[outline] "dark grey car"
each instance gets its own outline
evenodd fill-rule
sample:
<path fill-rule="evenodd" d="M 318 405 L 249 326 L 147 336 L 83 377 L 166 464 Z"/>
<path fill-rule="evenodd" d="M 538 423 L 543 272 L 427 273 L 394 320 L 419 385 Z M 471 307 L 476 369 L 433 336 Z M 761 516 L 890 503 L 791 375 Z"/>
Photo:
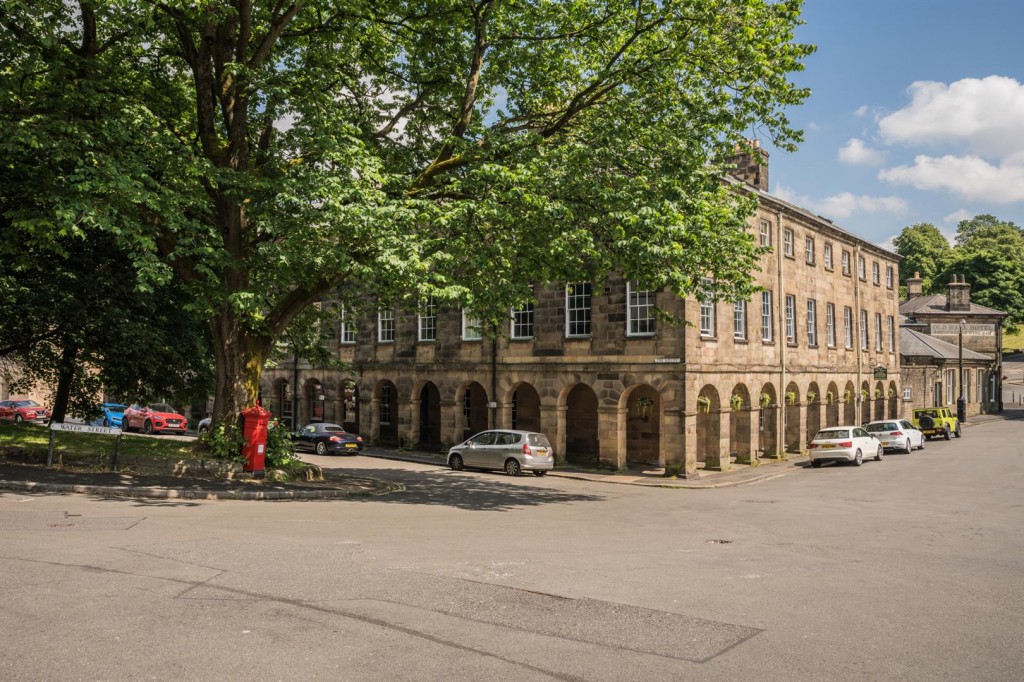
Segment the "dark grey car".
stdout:
<path fill-rule="evenodd" d="M 523 471 L 531 471 L 537 476 L 543 476 L 548 471 L 554 468 L 554 452 L 545 434 L 535 432 L 505 429 L 482 431 L 462 443 L 451 448 L 447 459 L 448 465 L 454 470 L 461 470 L 465 468 L 488 469 L 500 469 L 513 476 L 519 475 Z"/>

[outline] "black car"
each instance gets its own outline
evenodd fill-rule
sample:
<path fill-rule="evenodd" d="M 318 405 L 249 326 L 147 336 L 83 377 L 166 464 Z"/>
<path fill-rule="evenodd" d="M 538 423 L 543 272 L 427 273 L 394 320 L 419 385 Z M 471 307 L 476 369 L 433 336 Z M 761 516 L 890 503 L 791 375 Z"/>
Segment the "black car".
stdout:
<path fill-rule="evenodd" d="M 296 435 L 296 450 L 314 451 L 317 455 L 338 454 L 355 454 L 363 450 L 363 441 L 360 436 L 345 431 L 343 427 L 337 424 L 327 423 L 311 423 L 302 428 Z"/>

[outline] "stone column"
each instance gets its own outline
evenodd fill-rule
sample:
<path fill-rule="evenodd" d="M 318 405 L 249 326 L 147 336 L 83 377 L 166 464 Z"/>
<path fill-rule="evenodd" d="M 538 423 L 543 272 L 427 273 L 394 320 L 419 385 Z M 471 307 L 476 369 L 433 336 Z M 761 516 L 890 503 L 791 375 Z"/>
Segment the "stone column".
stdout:
<path fill-rule="evenodd" d="M 627 409 L 618 405 L 611 406 L 599 406 L 598 414 L 599 462 L 613 467 L 618 470 L 624 469 L 626 465 L 626 443 L 627 439 L 626 428 Z"/>

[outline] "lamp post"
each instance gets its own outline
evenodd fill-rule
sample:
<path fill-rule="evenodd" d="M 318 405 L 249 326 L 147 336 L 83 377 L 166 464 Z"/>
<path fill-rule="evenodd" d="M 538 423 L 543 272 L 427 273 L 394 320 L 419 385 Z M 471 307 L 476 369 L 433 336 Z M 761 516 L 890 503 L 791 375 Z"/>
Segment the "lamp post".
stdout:
<path fill-rule="evenodd" d="M 966 403 L 964 395 L 963 384 L 963 328 L 966 322 L 963 318 L 959 321 L 958 336 L 958 384 L 957 417 L 960 423 L 966 423 Z"/>

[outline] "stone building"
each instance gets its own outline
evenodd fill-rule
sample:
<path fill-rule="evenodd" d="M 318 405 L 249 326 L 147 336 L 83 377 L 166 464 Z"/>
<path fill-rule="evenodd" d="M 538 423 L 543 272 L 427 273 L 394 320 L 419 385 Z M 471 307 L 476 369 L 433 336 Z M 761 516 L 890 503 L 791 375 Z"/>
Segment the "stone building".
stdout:
<path fill-rule="evenodd" d="M 948 284 L 946 294 L 922 295 L 922 278 L 916 273 L 907 282 L 907 299 L 900 304 L 901 323 L 900 348 L 904 395 L 908 408 L 947 406 L 955 408 L 962 387 L 968 415 L 1001 412 L 1002 324 L 1008 314 L 971 302 L 970 285 L 959 275 Z"/>
<path fill-rule="evenodd" d="M 755 163 L 741 164 L 736 190 L 754 194 L 760 204 L 748 227 L 762 245 L 772 247 L 755 279 L 764 290 L 741 304 L 682 299 L 666 291 L 644 291 L 614 276 L 600 290 L 583 281 L 536 288 L 533 305 L 513 312 L 500 340 L 486 340 L 461 310 L 427 307 L 419 312 L 387 307 L 371 318 L 339 321 L 337 352 L 352 368 L 348 375 L 290 363 L 264 373 L 263 400 L 273 413 L 303 422 L 309 419 L 342 422 L 372 442 L 438 449 L 489 427 L 541 430 L 549 436 L 559 460 L 589 466 L 665 468 L 667 472 L 694 477 L 701 468 L 719 468 L 801 450 L 820 427 L 899 415 L 900 368 L 897 350 L 898 257 L 805 210 L 767 194 L 767 153 Z M 656 308 L 686 320 L 685 326 L 667 324 L 655 315 Z"/>

